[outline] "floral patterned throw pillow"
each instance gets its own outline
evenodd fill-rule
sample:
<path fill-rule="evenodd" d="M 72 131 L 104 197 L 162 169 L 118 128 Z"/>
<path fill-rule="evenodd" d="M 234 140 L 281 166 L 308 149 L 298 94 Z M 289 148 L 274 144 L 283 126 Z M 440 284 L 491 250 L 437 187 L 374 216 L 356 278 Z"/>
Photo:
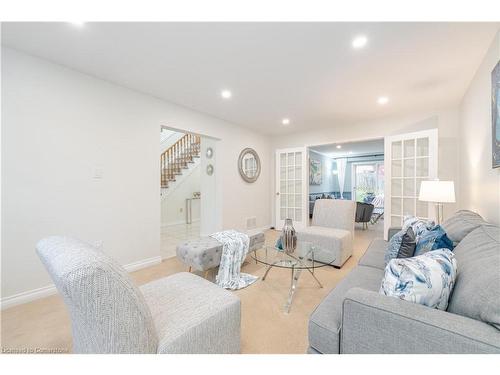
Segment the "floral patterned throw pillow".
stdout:
<path fill-rule="evenodd" d="M 441 249 L 428 252 L 422 255 L 410 258 L 397 258 L 390 260 L 385 269 L 385 274 L 379 292 L 385 295 L 420 304 L 433 308 L 442 310 L 446 310 L 449 298 L 452 292 L 456 277 L 457 271 L 457 264 L 453 253 L 447 249 Z"/>

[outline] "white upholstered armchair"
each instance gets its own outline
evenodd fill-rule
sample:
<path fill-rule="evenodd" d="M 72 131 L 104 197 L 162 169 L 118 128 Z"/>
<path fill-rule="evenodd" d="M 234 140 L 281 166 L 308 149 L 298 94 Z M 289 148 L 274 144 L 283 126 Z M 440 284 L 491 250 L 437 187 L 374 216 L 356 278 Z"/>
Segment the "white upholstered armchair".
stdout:
<path fill-rule="evenodd" d="M 310 242 L 325 249 L 330 251 L 335 254 L 334 266 L 341 267 L 352 254 L 354 232 L 355 212 L 356 206 L 355 202 L 350 200 L 328 199 L 319 199 L 315 201 L 312 221 L 312 225 L 298 232 L 297 236 L 299 240 Z M 330 259 L 323 260 L 329 263 Z M 316 259 L 321 262 L 322 258 Z"/>
<path fill-rule="evenodd" d="M 69 237 L 49 237 L 37 243 L 37 252 L 63 298 L 71 316 L 73 339 L 73 352 L 78 353 L 240 353 L 240 299 L 233 294 L 191 273 L 180 273 L 151 282 L 137 288 L 123 267 L 105 254 L 90 245 Z"/>

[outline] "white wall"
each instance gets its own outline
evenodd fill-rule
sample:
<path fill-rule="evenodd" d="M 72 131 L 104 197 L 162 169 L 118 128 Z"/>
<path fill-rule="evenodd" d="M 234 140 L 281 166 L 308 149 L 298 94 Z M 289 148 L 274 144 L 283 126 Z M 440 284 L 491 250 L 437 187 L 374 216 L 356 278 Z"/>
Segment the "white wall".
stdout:
<path fill-rule="evenodd" d="M 88 241 L 103 241 L 104 250 L 123 264 L 160 256 L 160 197 L 158 141 L 160 126 L 175 124 L 177 128 L 218 138 L 217 170 L 220 176 L 216 223 L 223 228 L 245 228 L 245 216 L 257 216 L 258 226 L 270 225 L 270 146 L 268 138 L 230 123 L 139 93 L 11 49 L 2 48 L 2 298 L 48 285 L 51 281 L 34 252 L 37 240 L 52 234 L 72 235 Z M 255 184 L 246 184 L 238 175 L 237 162 L 239 152 L 246 147 L 254 147 L 262 159 L 262 174 Z M 102 170 L 102 180 L 93 179 L 95 169 Z"/>
<path fill-rule="evenodd" d="M 492 129 L 491 96 L 491 72 L 500 59 L 500 34 L 498 32 L 482 63 L 476 73 L 462 101 L 460 108 L 461 119 L 459 132 L 460 138 L 460 188 L 458 192 L 461 208 L 469 209 L 479 212 L 486 220 L 500 225 L 500 168 L 492 169 Z"/>
<path fill-rule="evenodd" d="M 177 181 L 162 193 L 161 204 L 161 225 L 166 226 L 186 223 L 186 199 L 193 198 L 193 193 L 197 192 L 201 192 L 200 163 L 198 162 L 189 169 L 183 170 L 183 175 L 177 176 Z M 200 200 L 192 200 L 192 215 L 191 217 L 193 222 L 200 220 Z"/>
<path fill-rule="evenodd" d="M 439 134 L 438 177 L 444 180 L 451 179 L 458 183 L 458 134 L 459 114 L 458 107 L 444 109 L 404 116 L 400 116 L 347 125 L 338 124 L 320 131 L 313 131 L 299 132 L 288 135 L 275 136 L 272 140 L 271 152 L 274 158 L 275 149 L 291 147 L 310 146 L 382 138 L 386 136 L 434 128 L 438 128 Z M 445 216 L 454 212 L 457 208 L 458 204 L 446 204 L 445 209 Z M 272 196 L 275 196 L 275 190 L 274 179 L 271 183 Z M 273 204 L 272 218 L 274 223 L 274 202 Z"/>

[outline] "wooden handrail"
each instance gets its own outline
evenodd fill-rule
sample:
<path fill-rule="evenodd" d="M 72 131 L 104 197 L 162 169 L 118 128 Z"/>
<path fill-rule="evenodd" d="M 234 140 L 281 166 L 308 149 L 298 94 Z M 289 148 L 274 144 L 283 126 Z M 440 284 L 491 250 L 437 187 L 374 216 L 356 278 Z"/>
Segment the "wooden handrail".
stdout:
<path fill-rule="evenodd" d="M 193 162 L 193 158 L 199 156 L 201 139 L 198 135 L 190 134 L 185 134 L 164 152 L 160 154 L 160 165 L 161 187 L 167 188 L 170 181 L 175 181 L 175 176 L 181 173 L 181 170 L 187 168 L 188 164 L 189 163 Z"/>

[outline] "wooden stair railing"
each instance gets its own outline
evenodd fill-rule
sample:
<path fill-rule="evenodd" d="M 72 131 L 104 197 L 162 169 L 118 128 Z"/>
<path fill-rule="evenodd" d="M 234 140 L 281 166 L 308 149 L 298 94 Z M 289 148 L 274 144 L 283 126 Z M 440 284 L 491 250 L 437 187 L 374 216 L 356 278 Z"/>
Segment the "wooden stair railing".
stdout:
<path fill-rule="evenodd" d="M 189 164 L 194 162 L 194 158 L 198 158 L 200 154 L 200 137 L 193 134 L 186 134 L 160 155 L 161 188 L 168 188 L 169 183 L 176 180 L 176 176 L 182 174 L 182 169 L 187 169 Z"/>

